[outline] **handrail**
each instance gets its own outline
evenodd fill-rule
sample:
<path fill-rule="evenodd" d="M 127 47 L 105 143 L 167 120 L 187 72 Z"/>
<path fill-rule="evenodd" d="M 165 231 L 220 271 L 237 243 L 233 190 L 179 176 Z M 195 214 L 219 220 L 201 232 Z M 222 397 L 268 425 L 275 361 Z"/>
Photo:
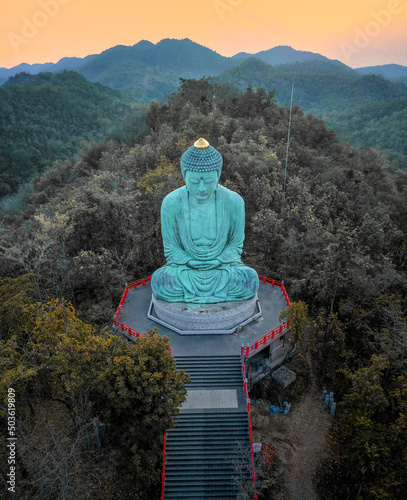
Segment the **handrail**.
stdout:
<path fill-rule="evenodd" d="M 131 336 L 136 336 L 137 338 L 142 334 L 131 328 L 119 321 L 119 317 L 121 313 L 122 309 L 127 297 L 129 290 L 138 288 L 138 286 L 143 286 L 151 282 L 151 275 L 144 278 L 135 281 L 129 284 L 126 283 L 124 291 L 114 317 L 114 325 L 120 327 L 121 331 L 125 331 Z"/>
<path fill-rule="evenodd" d="M 270 340 L 274 340 L 277 337 L 286 332 L 284 331 L 290 328 L 289 322 L 286 322 L 281 324 L 250 345 L 248 343 L 246 347 L 242 343 L 241 350 L 241 354 L 245 353 L 247 357 L 253 351 L 257 351 L 260 346 L 264 344 L 265 346 Z"/>
<path fill-rule="evenodd" d="M 166 445 L 167 433 L 166 431 L 164 435 L 163 452 L 163 468 L 161 476 L 162 484 L 161 491 L 161 495 L 160 500 L 164 500 L 164 496 L 165 478 L 165 473 L 166 453 Z"/>
<path fill-rule="evenodd" d="M 258 274 L 259 281 L 260 281 L 263 283 L 267 283 L 272 285 L 273 287 L 276 286 L 280 288 L 283 286 L 284 286 L 284 282 L 281 282 L 277 280 L 269 278 L 263 275 Z"/>
<path fill-rule="evenodd" d="M 143 278 L 129 284 L 129 289 L 133 289 L 133 288 L 137 289 L 138 286 L 143 286 L 146 284 L 151 282 L 152 275 L 150 275 L 148 276 Z"/>
<path fill-rule="evenodd" d="M 121 331 L 124 332 L 128 333 L 129 336 L 134 336 L 137 338 L 139 338 L 142 334 L 139 332 L 121 322 L 122 323 L 115 323 L 115 327 L 116 326 L 120 327 Z"/>
<path fill-rule="evenodd" d="M 242 371 L 244 382 L 244 390 L 246 397 L 246 401 L 247 405 L 246 407 L 248 414 L 249 435 L 250 441 L 251 464 L 252 472 L 252 476 L 254 488 L 254 500 L 257 500 L 256 484 L 255 477 L 255 468 L 253 442 L 252 430 L 251 415 L 251 403 L 248 390 L 248 381 L 246 375 L 246 366 L 244 353 L 242 351 L 241 355 L 242 365 Z"/>
<path fill-rule="evenodd" d="M 151 282 L 152 275 L 148 276 L 126 285 L 114 318 L 114 325 L 120 327 L 121 331 L 125 331 L 131 336 L 140 337 L 141 333 L 135 330 L 118 320 L 130 289 L 136 289 L 140 286 L 143 286 Z M 246 355 L 253 351 L 258 349 L 262 344 L 267 344 L 269 340 L 274 339 L 277 334 L 282 334 L 284 330 L 289 328 L 289 323 L 283 323 L 270 332 L 266 334 L 251 345 L 246 347 Z M 291 303 L 285 288 L 284 281 L 280 281 L 266 277 L 266 276 L 258 274 L 259 282 L 265 283 L 273 285 L 271 286 L 280 288 L 282 292 L 288 307 L 290 307 Z"/>

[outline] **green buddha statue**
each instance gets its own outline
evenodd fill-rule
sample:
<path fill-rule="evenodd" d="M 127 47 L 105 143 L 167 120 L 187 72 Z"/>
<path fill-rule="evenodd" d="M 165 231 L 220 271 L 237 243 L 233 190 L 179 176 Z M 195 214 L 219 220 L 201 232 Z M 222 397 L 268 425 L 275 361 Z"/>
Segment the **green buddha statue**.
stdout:
<path fill-rule="evenodd" d="M 181 168 L 186 185 L 170 193 L 164 198 L 161 209 L 162 236 L 167 264 L 154 272 L 151 283 L 154 296 L 162 301 L 207 304 L 234 301 L 243 301 L 256 296 L 259 282 L 256 271 L 240 262 L 244 238 L 244 223 L 245 217 L 244 202 L 240 195 L 218 184 L 223 163 L 221 154 L 205 140 L 201 138 L 181 156 Z"/>

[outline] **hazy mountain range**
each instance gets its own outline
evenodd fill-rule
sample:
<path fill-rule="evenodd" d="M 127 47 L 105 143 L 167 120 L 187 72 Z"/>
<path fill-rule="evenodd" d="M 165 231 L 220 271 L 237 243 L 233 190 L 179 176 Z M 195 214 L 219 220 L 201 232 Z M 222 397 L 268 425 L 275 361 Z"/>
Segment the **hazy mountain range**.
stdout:
<path fill-rule="evenodd" d="M 394 64 L 353 69 L 339 61 L 330 59 L 320 54 L 296 50 L 287 46 L 280 46 L 253 54 L 242 52 L 232 57 L 225 57 L 188 39 L 181 40 L 165 39 L 156 44 L 146 41 L 142 41 L 133 46 L 116 46 L 96 55 L 90 55 L 84 58 L 66 57 L 55 63 L 29 65 L 23 64 L 10 69 L 0 69 L 0 83 L 19 73 L 60 72 L 64 70 L 73 70 L 84 76 L 87 80 L 117 89 L 143 104 L 148 104 L 153 100 L 164 102 L 179 84 L 179 78 L 191 78 L 214 77 L 215 81 L 229 83 L 244 91 L 250 84 L 253 88 L 262 87 L 269 91 L 274 89 L 277 103 L 286 107 L 290 102 L 292 82 L 295 81 L 294 104 L 322 119 L 337 132 L 341 140 L 351 142 L 357 146 L 370 146 L 382 150 L 400 166 L 407 169 L 407 143 L 405 139 L 407 119 L 407 67 Z M 15 80 L 11 78 L 5 85 L 21 85 L 24 79 Z"/>
<path fill-rule="evenodd" d="M 133 46 L 125 46 L 119 45 L 106 50 L 99 54 L 90 55 L 83 58 L 71 57 L 64 57 L 58 63 L 30 64 L 24 63 L 9 69 L 0 68 L 0 84 L 21 71 L 34 74 L 46 71 L 55 72 L 66 70 L 75 70 L 91 80 L 106 84 L 113 80 L 114 86 L 118 87 L 119 75 L 126 77 L 130 72 L 141 72 L 147 69 L 146 79 L 150 77 L 151 70 L 155 70 L 159 76 L 164 74 L 181 76 L 185 78 L 199 78 L 205 75 L 213 76 L 234 66 L 239 65 L 244 59 L 255 57 L 270 65 L 274 66 L 311 61 L 322 61 L 331 63 L 351 72 L 355 72 L 362 75 L 369 74 L 381 75 L 393 81 L 403 81 L 407 84 L 407 67 L 395 64 L 390 64 L 352 69 L 339 61 L 330 59 L 318 53 L 296 50 L 288 46 L 279 46 L 253 54 L 241 52 L 231 57 L 225 57 L 188 39 L 181 40 L 165 39 L 156 44 L 146 41 L 141 41 Z M 113 71 L 117 71 L 117 79 L 112 75 Z M 124 81 L 123 86 L 128 86 Z"/>

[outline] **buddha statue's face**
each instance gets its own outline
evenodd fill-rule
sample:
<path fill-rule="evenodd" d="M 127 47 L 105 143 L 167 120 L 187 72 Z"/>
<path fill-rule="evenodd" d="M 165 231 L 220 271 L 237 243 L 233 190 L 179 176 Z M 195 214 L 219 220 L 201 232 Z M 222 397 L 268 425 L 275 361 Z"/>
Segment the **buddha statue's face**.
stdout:
<path fill-rule="evenodd" d="M 202 204 L 208 203 L 213 198 L 219 179 L 217 171 L 199 172 L 187 170 L 185 174 L 185 181 L 187 189 L 190 195 L 197 203 Z"/>

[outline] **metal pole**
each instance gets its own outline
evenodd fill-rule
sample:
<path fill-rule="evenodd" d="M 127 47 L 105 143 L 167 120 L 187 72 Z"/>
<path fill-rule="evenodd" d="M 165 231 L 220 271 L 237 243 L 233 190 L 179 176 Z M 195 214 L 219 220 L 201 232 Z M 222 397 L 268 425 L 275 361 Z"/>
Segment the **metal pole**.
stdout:
<path fill-rule="evenodd" d="M 287 145 L 286 158 L 285 167 L 284 186 L 283 193 L 285 197 L 286 189 L 287 170 L 288 160 L 289 145 L 290 139 L 290 132 L 291 126 L 292 110 L 293 98 L 294 82 L 294 78 L 292 82 L 291 99 L 290 109 L 289 122 L 288 134 Z"/>

